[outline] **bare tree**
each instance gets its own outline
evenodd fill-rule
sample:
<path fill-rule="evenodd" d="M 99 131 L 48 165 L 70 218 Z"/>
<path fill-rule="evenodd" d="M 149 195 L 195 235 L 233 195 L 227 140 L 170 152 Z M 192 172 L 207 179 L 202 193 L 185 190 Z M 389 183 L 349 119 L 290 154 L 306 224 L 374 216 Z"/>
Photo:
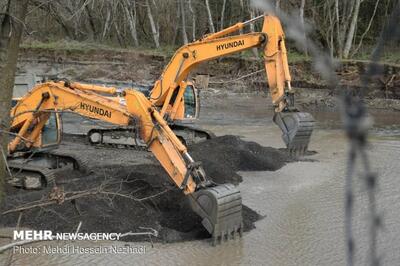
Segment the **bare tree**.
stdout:
<path fill-rule="evenodd" d="M 190 0 L 188 2 L 189 6 L 189 10 L 191 14 L 192 18 L 192 40 L 193 42 L 196 38 L 196 13 L 195 13 L 192 5 L 192 1 Z"/>
<path fill-rule="evenodd" d="M 372 23 L 375 17 L 380 0 L 376 0 L 376 1 L 373 13 L 370 19 L 367 27 L 362 35 L 361 34 L 360 40 L 357 46 L 352 54 L 353 57 L 356 53 L 357 53 L 360 48 L 365 37 L 369 31 L 372 25 Z"/>
<path fill-rule="evenodd" d="M 6 11 L 1 21 L 0 32 L 0 86 L 1 90 L 0 99 L 0 127 L 2 130 L 0 133 L 1 154 L 0 155 L 0 201 L 3 196 L 3 187 L 6 175 L 6 163 L 5 158 L 7 153 L 8 137 L 5 131 L 7 131 L 9 127 L 9 118 L 13 89 L 20 42 L 23 31 L 25 27 L 24 21 L 26 16 L 28 4 L 28 0 L 8 0 Z"/>
<path fill-rule="evenodd" d="M 304 16 L 304 11 L 306 0 L 301 0 L 300 8 L 299 12 L 300 20 L 303 32 L 304 40 L 305 47 L 304 48 L 306 56 L 308 56 L 308 51 L 307 46 L 305 29 Z"/>
<path fill-rule="evenodd" d="M 275 7 L 278 12 L 280 10 L 280 6 L 281 0 L 276 0 L 275 3 Z"/>
<path fill-rule="evenodd" d="M 108 31 L 110 25 L 111 17 L 111 8 L 107 8 L 107 11 L 106 18 L 103 28 L 102 35 L 102 39 L 103 41 Z"/>
<path fill-rule="evenodd" d="M 343 42 L 342 34 L 341 30 L 342 26 L 341 27 L 341 22 L 339 14 L 339 0 L 335 0 L 335 18 L 336 24 L 335 22 L 336 28 L 336 36 L 338 47 L 338 52 L 339 58 L 342 58 Z M 333 46 L 332 49 L 331 47 L 332 51 L 331 53 L 333 57 Z"/>
<path fill-rule="evenodd" d="M 156 48 L 158 48 L 160 47 L 159 36 L 159 29 L 158 25 L 156 25 L 154 18 L 152 13 L 151 6 L 148 0 L 146 0 L 147 11 L 147 15 L 150 22 L 151 29 L 153 38 Z"/>
<path fill-rule="evenodd" d="M 251 19 L 255 18 L 255 11 L 251 6 L 250 8 L 250 15 Z M 252 52 L 255 57 L 259 56 L 258 55 L 258 49 L 256 48 L 252 48 Z M 255 28 L 254 23 L 251 23 L 250 26 L 250 30 L 251 32 L 255 32 Z"/>
<path fill-rule="evenodd" d="M 211 11 L 209 3 L 209 0 L 205 0 L 206 7 L 207 11 L 209 24 L 209 28 L 212 33 L 215 33 L 215 29 L 214 25 Z"/>
<path fill-rule="evenodd" d="M 245 11 L 244 5 L 244 1 L 243 0 L 239 0 L 240 6 L 240 21 L 244 21 Z M 241 35 L 243 33 L 243 29 L 241 29 L 239 31 Z"/>
<path fill-rule="evenodd" d="M 186 26 L 185 9 L 183 0 L 179 0 L 180 7 L 181 13 L 182 29 L 181 29 L 183 41 L 184 44 L 186 44 L 188 43 L 188 39 L 186 30 Z"/>
<path fill-rule="evenodd" d="M 133 40 L 135 46 L 139 46 L 139 43 L 137 33 L 136 23 L 137 17 L 136 4 L 136 0 L 131 0 L 133 1 L 127 0 L 125 2 L 124 8 L 127 20 L 129 25 L 131 36 Z"/>
<path fill-rule="evenodd" d="M 357 24 L 361 0 L 355 0 L 355 7 L 351 22 L 348 32 L 347 36 L 346 41 L 343 52 L 343 56 L 344 58 L 348 58 L 351 47 L 353 42 L 355 31 L 356 26 Z"/>
<path fill-rule="evenodd" d="M 223 0 L 223 3 L 221 13 L 220 25 L 220 29 L 221 31 L 224 27 L 224 22 L 225 12 L 226 4 L 226 0 Z"/>

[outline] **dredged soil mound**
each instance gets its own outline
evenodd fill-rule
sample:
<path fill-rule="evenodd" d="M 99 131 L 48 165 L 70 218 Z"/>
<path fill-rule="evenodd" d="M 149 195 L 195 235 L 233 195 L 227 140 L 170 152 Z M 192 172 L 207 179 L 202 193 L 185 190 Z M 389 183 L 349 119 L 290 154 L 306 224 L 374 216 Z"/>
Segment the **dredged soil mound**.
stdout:
<path fill-rule="evenodd" d="M 190 147 L 189 151 L 195 160 L 201 161 L 208 175 L 217 183 L 224 183 L 228 182 L 236 184 L 240 183 L 242 181 L 242 177 L 235 172 L 240 171 L 274 171 L 279 169 L 291 160 L 287 153 L 270 147 L 264 147 L 255 142 L 242 140 L 240 137 L 231 135 L 224 135 L 226 136 L 217 137 L 194 145 Z"/>
<path fill-rule="evenodd" d="M 201 224 L 201 220 L 190 208 L 183 193 L 172 184 L 163 169 L 158 163 L 134 164 L 130 165 L 125 161 L 121 160 L 121 164 L 108 165 L 91 169 L 91 173 L 84 176 L 78 175 L 70 170 L 61 172 L 57 175 L 56 182 L 57 186 L 64 194 L 65 199 L 58 204 L 38 207 L 24 211 L 21 221 L 20 226 L 56 232 L 74 232 L 78 223 L 82 220 L 81 232 L 130 232 L 141 231 L 140 227 L 151 227 L 159 232 L 159 237 L 152 240 L 167 242 L 209 238 L 210 236 Z M 235 136 L 222 136 L 192 146 L 188 149 L 196 160 L 201 161 L 210 178 L 217 183 L 241 183 L 242 177 L 235 171 L 264 170 L 274 171 L 282 167 L 289 159 L 284 152 L 271 148 L 261 146 L 254 142 L 246 142 Z M 7 186 L 7 195 L 1 208 L 1 212 L 26 204 L 31 204 L 35 201 L 47 200 L 53 188 L 49 187 L 39 191 L 27 191 Z M 255 228 L 254 223 L 262 217 L 250 208 L 243 206 L 244 232 Z M 15 226 L 18 219 L 19 213 L 1 214 L 0 225 L 5 226 Z M 148 240 L 146 236 L 124 237 L 125 241 L 137 241 Z M 67 198 L 89 191 L 94 193 L 71 200 Z M 109 149 L 106 155 L 115 157 L 119 149 Z M 85 152 L 86 156 L 97 156 L 91 152 Z M 86 145 L 82 143 L 82 149 L 90 150 Z"/>

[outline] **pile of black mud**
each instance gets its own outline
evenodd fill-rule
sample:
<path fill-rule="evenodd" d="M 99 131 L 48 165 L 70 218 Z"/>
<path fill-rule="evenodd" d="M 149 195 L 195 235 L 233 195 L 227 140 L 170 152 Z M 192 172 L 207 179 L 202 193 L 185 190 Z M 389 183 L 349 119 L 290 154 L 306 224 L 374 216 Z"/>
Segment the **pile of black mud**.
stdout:
<path fill-rule="evenodd" d="M 240 183 L 242 181 L 242 177 L 235 172 L 239 171 L 274 171 L 279 169 L 284 166 L 286 162 L 290 162 L 291 160 L 287 153 L 270 147 L 264 147 L 255 142 L 249 141 L 244 141 L 237 136 L 225 135 L 208 140 L 194 145 L 189 148 L 189 152 L 195 160 L 201 161 L 208 175 L 217 183 L 224 183 L 228 182 L 236 184 Z"/>
<path fill-rule="evenodd" d="M 210 236 L 201 224 L 200 218 L 191 210 L 183 193 L 170 182 L 167 175 L 158 163 L 134 164 L 130 165 L 122 161 L 120 165 L 112 165 L 97 167 L 84 177 L 76 178 L 76 173 L 65 172 L 58 175 L 56 181 L 57 185 L 65 194 L 65 200 L 59 204 L 37 207 L 23 212 L 20 226 L 41 230 L 51 230 L 55 232 L 75 232 L 77 225 L 82 221 L 80 232 L 141 232 L 140 227 L 151 227 L 159 232 L 159 238 L 151 238 L 155 241 L 170 242 L 209 238 Z M 242 177 L 235 171 L 266 170 L 274 171 L 282 167 L 289 159 L 284 152 L 271 148 L 263 147 L 256 143 L 244 141 L 235 136 L 222 136 L 192 146 L 188 149 L 196 160 L 202 161 L 205 170 L 213 181 L 217 183 L 241 183 Z M 53 188 L 49 187 L 38 191 L 28 191 L 7 187 L 7 195 L 3 204 L 0 209 L 1 213 L 25 204 L 32 204 L 36 201 L 47 200 Z M 262 217 L 250 208 L 243 206 L 243 219 L 245 232 L 255 228 L 254 223 Z M 14 227 L 17 222 L 19 213 L 1 214 L 0 225 Z M 148 236 L 130 236 L 122 239 L 126 241 L 143 241 L 148 240 Z M 89 191 L 93 193 L 70 201 L 68 198 L 75 195 L 80 195 Z M 115 152 L 110 152 L 111 156 L 115 156 Z M 81 149 L 85 149 L 84 143 Z"/>

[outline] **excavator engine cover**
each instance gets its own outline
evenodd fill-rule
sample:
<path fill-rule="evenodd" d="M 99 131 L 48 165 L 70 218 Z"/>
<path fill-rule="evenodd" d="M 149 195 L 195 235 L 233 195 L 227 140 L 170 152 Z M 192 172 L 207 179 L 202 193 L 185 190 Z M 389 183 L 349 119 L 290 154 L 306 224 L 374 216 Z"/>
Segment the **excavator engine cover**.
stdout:
<path fill-rule="evenodd" d="M 275 113 L 273 120 L 279 127 L 282 131 L 282 138 L 286 145 L 290 153 L 297 156 L 303 154 L 307 151 L 310 140 L 314 126 L 315 121 L 312 115 L 308 113 L 302 112 L 281 112 L 279 113 Z"/>
<path fill-rule="evenodd" d="M 236 234 L 242 235 L 242 201 L 240 191 L 232 184 L 225 184 L 198 190 L 190 195 L 190 201 L 192 208 L 202 219 L 202 224 L 212 236 L 214 246 L 219 238 L 221 242 L 225 240 L 223 239 L 235 238 Z"/>

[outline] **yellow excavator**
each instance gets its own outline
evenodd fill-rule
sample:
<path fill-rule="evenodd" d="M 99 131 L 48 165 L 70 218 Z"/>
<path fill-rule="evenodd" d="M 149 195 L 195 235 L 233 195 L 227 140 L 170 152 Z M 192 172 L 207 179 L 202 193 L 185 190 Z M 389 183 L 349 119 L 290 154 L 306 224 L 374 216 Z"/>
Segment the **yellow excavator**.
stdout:
<path fill-rule="evenodd" d="M 216 242 L 218 238 L 222 239 L 236 233 L 241 233 L 242 227 L 242 210 L 241 195 L 238 189 L 232 184 L 217 185 L 207 176 L 200 163 L 193 160 L 186 148 L 175 135 L 154 105 L 139 91 L 127 89 L 122 92 L 126 104 L 122 105 L 91 90 L 85 90 L 86 86 L 78 83 L 58 82 L 48 82 L 36 86 L 26 95 L 22 97 L 11 111 L 12 124 L 11 129 L 13 137 L 8 146 L 8 167 L 24 177 L 20 178 L 21 182 L 38 177 L 45 185 L 54 182 L 54 176 L 50 174 L 69 162 L 78 168 L 81 166 L 73 157 L 52 151 L 60 142 L 62 132 L 59 114 L 67 111 L 76 113 L 83 116 L 111 123 L 115 125 L 135 127 L 138 136 L 157 159 L 168 174 L 174 184 L 187 195 L 194 211 L 202 217 L 202 223 Z M 97 89 L 94 85 L 89 89 Z"/>
<path fill-rule="evenodd" d="M 193 126 L 193 122 L 199 117 L 199 101 L 197 92 L 192 83 L 187 79 L 190 73 L 199 64 L 210 60 L 237 53 L 256 47 L 263 49 L 266 74 L 270 93 L 275 110 L 273 121 L 278 125 L 282 132 L 282 138 L 290 152 L 296 154 L 302 154 L 307 150 L 314 125 L 314 119 L 311 114 L 298 111 L 294 105 L 294 92 L 291 86 L 291 78 L 288 64 L 284 33 L 280 21 L 277 17 L 269 15 L 263 15 L 245 22 L 238 23 L 219 32 L 207 35 L 201 39 L 185 45 L 178 49 L 149 93 L 148 98 L 159 111 L 161 116 L 165 119 L 176 134 L 184 143 L 190 144 L 195 137 L 204 138 L 210 138 L 212 133 Z M 94 144 L 131 144 L 136 142 L 127 137 L 126 131 L 120 128 L 111 129 L 93 129 L 88 132 L 88 140 Z M 231 35 L 248 25 L 264 18 L 262 31 L 247 34 Z M 114 88 L 95 88 L 100 92 L 116 95 L 118 90 Z"/>

